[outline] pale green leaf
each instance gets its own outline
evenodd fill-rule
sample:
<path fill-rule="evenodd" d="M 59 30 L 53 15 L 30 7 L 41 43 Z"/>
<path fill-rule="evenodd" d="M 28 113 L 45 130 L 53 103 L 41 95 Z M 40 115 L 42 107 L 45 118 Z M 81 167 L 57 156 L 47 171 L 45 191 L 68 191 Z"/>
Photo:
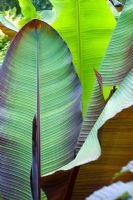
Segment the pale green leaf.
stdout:
<path fill-rule="evenodd" d="M 119 18 L 118 22 L 114 31 L 107 50 L 100 69 L 100 72 L 103 78 L 103 84 L 107 86 L 108 85 L 112 86 L 117 85 L 119 85 L 125 76 L 133 66 L 132 67 L 131 57 L 129 60 L 128 56 L 129 57 L 128 53 L 129 51 L 129 47 L 131 46 L 133 34 L 133 27 L 132 23 L 133 19 L 133 1 L 131 0 L 127 0 L 121 15 Z"/>
<path fill-rule="evenodd" d="M 3 25 L 11 30 L 16 31 L 14 32 L 18 32 L 18 28 L 7 19 L 6 20 L 6 16 L 5 18 L 1 13 L 0 15 L 0 24 L 4 24 Z"/>
<path fill-rule="evenodd" d="M 48 10 L 38 11 L 39 17 L 40 15 L 41 20 L 49 24 L 52 24 L 56 19 L 56 13 L 55 9 L 51 9 L 53 10 Z"/>
<path fill-rule="evenodd" d="M 33 20 L 23 27 L 17 34 L 10 47 L 0 70 L 0 137 L 3 136 L 10 139 L 12 143 L 16 143 L 19 147 L 12 151 L 13 148 L 8 149 L 8 145 L 3 147 L 10 154 L 11 150 L 14 159 L 9 159 L 11 174 L 15 175 L 8 184 L 8 166 L 5 161 L 4 152 L 2 157 L 3 167 L 0 166 L 0 173 L 3 178 L 0 178 L 0 185 L 4 182 L 12 190 L 9 194 L 3 184 L 2 186 L 2 190 L 6 198 L 16 200 L 20 199 L 23 200 L 31 199 L 30 184 L 30 172 L 32 160 L 32 152 L 31 148 L 32 138 L 32 120 L 37 111 L 37 104 L 38 92 L 37 88 L 39 88 L 40 98 L 40 121 L 41 143 L 41 174 L 43 175 L 59 168 L 70 162 L 74 157 L 74 150 L 80 130 L 81 123 L 82 119 L 81 114 L 81 88 L 79 80 L 72 64 L 71 55 L 65 43 L 55 30 L 45 23 L 38 20 Z M 3 174 L 6 170 L 7 177 Z M 5 157 L 8 161 L 9 156 Z M 10 160 L 15 162 L 11 163 L 10 164 Z"/>
<path fill-rule="evenodd" d="M 133 70 L 131 70 L 121 84 L 114 94 L 107 103 L 98 119 L 94 125 L 87 138 L 77 155 L 75 159 L 67 165 L 61 168 L 60 170 L 67 170 L 80 165 L 90 162 L 97 159 L 101 154 L 101 150 L 97 134 L 98 134 L 98 130 L 103 126 L 106 121 L 113 117 L 124 109 L 129 107 L 133 105 Z"/>

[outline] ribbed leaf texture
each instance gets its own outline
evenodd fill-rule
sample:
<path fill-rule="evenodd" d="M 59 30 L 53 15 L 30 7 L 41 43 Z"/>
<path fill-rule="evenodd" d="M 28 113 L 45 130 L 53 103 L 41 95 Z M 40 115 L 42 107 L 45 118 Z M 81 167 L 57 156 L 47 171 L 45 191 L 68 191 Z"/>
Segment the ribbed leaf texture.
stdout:
<path fill-rule="evenodd" d="M 15 153 L 13 154 L 14 162 L 11 162 L 10 169 L 14 175 L 12 179 L 12 183 L 7 186 L 13 190 L 9 194 L 6 187 L 2 183 L 3 177 L 8 185 L 8 178 L 5 177 L 5 167 L 0 167 L 0 172 L 2 176 L 0 180 L 2 195 L 6 195 L 7 199 L 11 199 L 15 200 L 22 199 L 31 199 L 30 182 L 30 173 L 32 162 L 32 123 L 34 115 L 38 112 L 37 107 L 40 107 L 40 123 L 41 145 L 41 174 L 43 175 L 59 168 L 70 162 L 74 157 L 74 149 L 79 133 L 82 121 L 81 112 L 81 88 L 79 80 L 72 64 L 70 52 L 62 39 L 55 30 L 45 23 L 38 20 L 33 20 L 22 28 L 17 34 L 10 47 L 0 70 L 0 138 L 2 134 L 7 138 L 11 139 L 12 143 L 16 142 L 19 148 L 15 149 Z M 2 158 L 3 165 L 6 166 L 5 157 L 3 153 Z M 11 151 L 7 145 L 4 150 L 8 153 Z M 10 171 L 6 170 L 6 176 L 10 175 Z M 40 102 L 38 102 L 38 95 L 40 95 Z M 22 184 L 21 190 L 17 187 Z M 15 161 L 17 163 L 13 169 Z M 18 195 L 15 190 L 19 190 Z"/>
<path fill-rule="evenodd" d="M 87 138 L 77 155 L 75 159 L 67 165 L 61 168 L 60 170 L 67 170 L 79 165 L 84 164 L 97 159 L 101 154 L 101 150 L 97 134 L 98 134 L 98 130 L 102 127 L 105 122 L 113 117 L 118 113 L 124 109 L 129 107 L 133 105 L 133 68 L 128 74 L 114 94 L 107 103 L 102 112 L 98 118 L 98 119 L 91 130 L 90 133 Z"/>
<path fill-rule="evenodd" d="M 53 23 L 53 27 L 60 33 L 63 38 L 67 43 L 72 53 L 74 65 L 80 78 L 83 90 L 82 94 L 83 114 L 85 116 L 90 95 L 94 86 L 96 78 L 93 68 L 99 69 L 101 63 L 105 53 L 107 47 L 110 40 L 111 35 L 114 29 L 116 23 L 113 15 L 107 4 L 106 0 L 97 0 L 99 1 L 91 0 L 86 1 L 74 0 L 51 0 L 51 1 L 57 12 L 57 20 Z"/>
<path fill-rule="evenodd" d="M 104 58 L 100 69 L 99 71 L 102 77 L 103 88 L 105 85 L 106 86 L 114 86 L 118 84 L 118 86 L 129 71 L 130 71 L 133 66 L 133 31 L 131 19 L 133 19 L 133 6 L 132 1 L 129 0 L 125 6 L 125 7 L 119 19 L 116 27 L 114 31 L 110 42 Z M 87 113 L 83 123 L 84 125 L 84 121 L 87 125 L 88 124 L 85 131 L 84 132 L 84 128 L 82 128 L 78 140 L 76 147 L 76 151 L 78 152 L 90 132 L 90 127 L 91 129 L 98 118 L 100 114 L 103 109 L 104 105 L 101 100 L 97 88 L 97 83 L 96 83 L 93 90 L 88 107 Z M 104 92 L 108 90 L 108 87 L 104 87 Z M 124 29 L 124 34 L 123 32 Z M 94 112 L 97 111 L 99 112 Z"/>
<path fill-rule="evenodd" d="M 105 105 L 105 102 L 103 94 L 103 90 L 102 79 L 101 75 L 97 72 L 96 73 L 97 79 L 94 89 L 95 87 L 95 89 L 91 96 L 90 100 L 90 104 L 86 114 L 86 116 L 83 121 L 80 133 L 76 146 L 76 155 L 80 150 L 80 149 L 85 141 L 87 137 L 94 125 L 97 120 L 97 119 L 101 113 Z"/>
<path fill-rule="evenodd" d="M 132 53 L 128 54 L 130 45 L 133 41 L 133 28 L 132 24 L 133 18 L 133 4 L 132 0 L 127 0 L 121 15 L 119 18 L 118 22 L 114 31 L 110 42 L 108 47 L 100 69 L 100 72 L 103 78 L 103 85 L 108 85 L 112 86 L 119 85 L 120 83 L 133 66 L 132 63 L 133 63 L 132 58 L 130 55 Z"/>

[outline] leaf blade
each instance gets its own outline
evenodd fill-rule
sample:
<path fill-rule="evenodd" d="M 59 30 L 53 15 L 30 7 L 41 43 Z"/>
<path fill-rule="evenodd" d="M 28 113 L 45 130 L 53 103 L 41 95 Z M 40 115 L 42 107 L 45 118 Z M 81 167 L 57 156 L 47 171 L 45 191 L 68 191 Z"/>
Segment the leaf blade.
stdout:
<path fill-rule="evenodd" d="M 55 30 L 45 23 L 38 20 L 33 20 L 23 27 L 16 36 L 11 45 L 7 53 L 7 55 L 0 70 L 0 97 L 1 121 L 0 131 L 2 131 L 9 136 L 13 137 L 15 141 L 22 145 L 21 151 L 18 150 L 19 158 L 19 167 L 23 173 L 25 186 L 24 192 L 26 194 L 22 196 L 22 190 L 16 199 L 22 198 L 27 200 L 31 198 L 30 189 L 30 184 L 31 152 L 31 143 L 32 133 L 31 128 L 33 116 L 37 111 L 37 58 L 36 60 L 37 53 L 36 36 L 35 32 L 37 29 L 39 36 L 39 47 L 40 51 L 39 55 L 40 85 L 40 115 L 41 147 L 41 174 L 44 174 L 60 167 L 69 162 L 74 157 L 74 147 L 78 137 L 82 120 L 80 104 L 81 96 L 81 88 L 79 80 L 72 64 L 70 52 L 62 39 Z M 2 118 L 6 119 L 5 124 Z"/>

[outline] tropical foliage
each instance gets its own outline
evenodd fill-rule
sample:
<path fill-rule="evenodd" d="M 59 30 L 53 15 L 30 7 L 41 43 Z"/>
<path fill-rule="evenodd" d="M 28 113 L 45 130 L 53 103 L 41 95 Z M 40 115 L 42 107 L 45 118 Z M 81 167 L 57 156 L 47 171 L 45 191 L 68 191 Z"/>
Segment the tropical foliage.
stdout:
<path fill-rule="evenodd" d="M 108 120 L 124 109 L 133 105 L 133 66 L 132 51 L 133 47 L 132 43 L 133 31 L 132 25 L 133 15 L 133 7 L 132 0 L 127 0 L 121 15 L 119 17 L 117 24 L 111 11 L 106 1 L 102 0 L 97 2 L 93 0 L 90 1 L 52 0 L 51 1 L 57 13 L 57 17 L 53 17 L 54 10 L 47 12 L 43 21 L 39 21 L 43 18 L 30 1 L 19 1 L 23 17 L 19 22 L 19 27 L 23 27 L 19 31 L 14 25 L 8 22 L 5 18 L 1 17 L 1 28 L 7 26 L 7 34 L 12 31 L 12 37 L 16 34 L 10 46 L 0 69 L 0 141 L 1 145 L 0 152 L 2 156 L 2 164 L 0 167 L 0 192 L 3 199 L 20 199 L 24 200 L 31 199 L 40 199 L 40 186 L 39 175 L 43 177 L 61 170 L 69 170 L 73 168 L 97 159 L 101 154 L 101 150 L 98 138 L 98 131 L 104 124 Z M 124 188 L 130 185 L 119 182 L 109 188 Z M 44 22 L 48 15 L 50 19 L 51 26 Z M 42 1 L 37 1 L 36 7 L 38 8 Z M 101 190 L 101 193 L 109 191 L 106 188 Z M 110 90 L 113 86 L 113 91 L 109 96 Z M 45 198 L 42 193 L 41 199 Z M 104 97 L 109 97 L 107 101 Z M 116 1 L 113 1 L 113 7 Z M 41 155 L 41 164 L 39 157 Z M 37 192 L 33 188 L 37 188 Z M 100 195 L 100 191 L 96 194 Z"/>
<path fill-rule="evenodd" d="M 34 20 L 28 24 L 17 34 L 8 51 L 0 72 L 1 84 L 2 89 L 1 94 L 1 127 L 0 132 L 6 136 L 4 137 L 13 137 L 16 143 L 21 145 L 21 149 L 18 148 L 18 154 L 20 159 L 17 159 L 16 163 L 20 163 L 18 169 L 22 172 L 21 176 L 17 174 L 17 170 L 16 170 L 14 181 L 19 177 L 24 183 L 25 188 L 17 195 L 14 190 L 8 194 L 5 187 L 3 190 L 5 190 L 4 195 L 10 195 L 5 198 L 12 199 L 10 198 L 17 199 L 22 198 L 22 194 L 23 192 L 23 199 L 29 199 L 31 194 L 28 193 L 29 187 L 29 174 L 31 166 L 31 127 L 33 118 L 37 111 L 37 119 L 40 115 L 40 123 L 36 126 L 40 126 L 41 136 L 41 168 L 42 174 L 50 172 L 66 164 L 72 160 L 74 156 L 74 149 L 80 129 L 82 117 L 81 116 L 80 103 L 81 89 L 79 81 L 71 62 L 71 55 L 66 45 L 56 32 L 46 24 L 40 21 Z M 33 44 L 29 55 L 29 44 Z M 3 169 L 6 170 L 6 164 L 5 162 Z M 52 44 L 48 51 L 46 48 Z M 13 71 L 11 76 L 9 71 Z M 27 107 L 27 102 L 31 105 Z M 24 96 L 20 96 L 22 92 Z M 8 105 L 4 103 L 8 101 Z M 25 166 L 21 165 L 25 162 Z M 63 95 L 61 92 L 65 91 Z M 54 71 L 53 68 L 53 62 L 54 64 Z M 53 58 L 51 61 L 51 55 Z M 8 88 L 8 93 L 6 89 L 6 88 Z M 22 145 L 20 139 L 21 137 Z"/>
<path fill-rule="evenodd" d="M 8 0 L 0 0 L 0 6 L 1 4 L 0 9 L 0 11 L 10 10 L 11 9 L 16 8 L 17 14 L 20 14 L 21 12 L 21 10 L 18 0 L 10 0 L 12 1 Z M 50 9 L 52 8 L 52 6 L 49 0 L 33 0 L 31 1 L 37 10 Z M 23 1 L 24 3 L 27 1 Z"/>
<path fill-rule="evenodd" d="M 0 64 L 1 64 L 3 60 L 9 46 L 9 40 L 7 36 L 1 33 L 0 42 Z"/>
<path fill-rule="evenodd" d="M 96 2 L 95 0 L 89 1 L 69 1 L 51 0 L 53 5 L 58 12 L 57 19 L 54 23 L 53 26 L 61 35 L 67 43 L 72 53 L 73 57 L 73 61 L 81 82 L 82 86 L 82 99 L 83 115 L 85 116 L 90 95 L 96 79 L 95 77 L 94 68 L 98 70 L 100 66 L 101 62 L 106 50 L 109 41 L 113 30 L 116 24 L 113 16 L 108 6 L 106 1 L 102 0 Z M 100 9 L 103 12 L 99 12 Z"/>

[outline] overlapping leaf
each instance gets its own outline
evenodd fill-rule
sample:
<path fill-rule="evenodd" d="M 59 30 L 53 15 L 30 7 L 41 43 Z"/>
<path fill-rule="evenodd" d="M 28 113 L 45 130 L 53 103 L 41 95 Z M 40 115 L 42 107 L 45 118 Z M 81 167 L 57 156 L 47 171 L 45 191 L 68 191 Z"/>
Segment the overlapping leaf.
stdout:
<path fill-rule="evenodd" d="M 114 16 L 117 21 L 120 15 L 122 13 L 117 11 L 117 10 L 109 0 L 108 0 L 108 4 L 111 10 L 114 15 Z"/>
<path fill-rule="evenodd" d="M 110 99 L 104 108 L 101 114 L 96 122 L 93 127 L 91 131 L 83 145 L 77 155 L 75 159 L 67 165 L 61 168 L 60 170 L 67 170 L 79 165 L 84 164 L 97 159 L 100 155 L 101 154 L 101 150 L 97 135 L 99 130 L 107 120 L 111 118 L 124 109 L 129 107 L 133 105 L 133 68 L 128 74 L 122 83 L 121 83 L 119 88 Z"/>
<path fill-rule="evenodd" d="M 105 0 L 101 0 L 97 1 L 93 0 L 86 1 L 74 0 L 51 0 L 51 1 L 55 8 L 57 12 L 57 19 L 52 26 L 60 33 L 63 38 L 67 43 L 72 53 L 74 65 L 76 68 L 78 74 L 81 81 L 83 90 L 82 94 L 83 114 L 85 115 L 87 108 L 89 98 L 96 79 L 93 69 L 94 68 L 98 69 L 100 65 L 102 60 L 109 41 L 113 30 L 115 26 L 115 20 Z"/>
<path fill-rule="evenodd" d="M 30 21 L 34 19 L 40 19 L 40 17 L 37 12 L 34 6 L 30 0 L 25 0 L 27 1 L 23 0 L 18 0 L 19 2 L 19 6 L 21 7 L 21 11 L 23 15 L 24 18 L 19 21 L 19 26 L 20 28 Z"/>
<path fill-rule="evenodd" d="M 94 87 L 94 91 L 91 96 L 90 101 L 89 107 L 87 111 L 86 115 L 83 121 L 82 126 L 78 140 L 76 146 L 76 154 L 77 154 L 85 141 L 87 137 L 94 125 L 102 111 L 105 105 L 105 102 L 103 94 L 103 90 L 102 79 L 101 75 L 97 72 L 96 72 L 98 75 L 96 83 Z"/>
<path fill-rule="evenodd" d="M 52 24 L 56 19 L 56 13 L 55 9 L 51 9 L 53 10 L 48 10 L 38 11 L 39 17 L 40 15 L 41 20 L 49 24 Z"/>
<path fill-rule="evenodd" d="M 119 19 L 116 27 L 114 31 L 110 42 L 106 53 L 101 66 L 100 72 L 103 78 L 103 84 L 112 86 L 120 84 L 120 83 L 123 79 L 133 66 L 132 65 L 132 57 L 129 55 L 128 54 L 130 45 L 131 46 L 133 34 L 133 28 L 132 24 L 133 18 L 133 5 L 132 0 L 127 0 L 122 13 Z"/>
<path fill-rule="evenodd" d="M 116 27 L 114 31 L 110 42 L 104 58 L 100 69 L 100 73 L 102 77 L 103 86 L 114 86 L 120 83 L 133 66 L 133 37 L 133 29 L 131 19 L 133 19 L 133 6 L 132 1 L 129 0 L 125 6 L 125 7 L 120 17 Z M 89 124 L 85 131 L 83 127 L 83 131 L 81 130 L 77 144 L 76 148 L 78 152 L 81 146 L 82 146 L 90 131 L 90 123 L 92 128 L 94 124 L 103 108 L 101 105 L 101 101 L 99 97 L 98 99 L 99 93 L 96 84 L 95 84 L 91 97 L 90 102 L 88 108 L 87 114 L 84 121 Z M 99 113 L 95 112 L 95 110 L 99 110 Z M 92 115 L 88 114 L 89 113 L 95 113 Z"/>
<path fill-rule="evenodd" d="M 41 174 L 45 174 L 57 169 L 71 161 L 74 157 L 74 149 L 80 129 L 82 119 L 80 107 L 81 87 L 76 73 L 71 62 L 71 55 L 66 45 L 57 33 L 47 24 L 37 20 L 33 20 L 21 29 L 13 41 L 8 51 L 0 72 L 0 133 L 10 138 L 18 144 L 20 148 L 16 149 L 17 163 L 13 171 L 15 183 L 13 181 L 12 192 L 8 193 L 6 188 L 3 184 L 2 195 L 8 195 L 8 199 L 26 199 L 24 200 L 31 199 L 30 184 L 30 171 L 32 163 L 32 120 L 37 111 L 38 100 L 38 96 L 40 92 L 40 120 L 41 142 Z M 21 180 L 24 186 L 15 197 L 17 186 Z M 4 177 L 3 169 L 0 165 L 0 172 Z M 20 174 L 15 173 L 16 169 Z M 6 172 L 8 176 L 8 170 Z M 0 181 L 1 184 L 2 179 Z"/>
<path fill-rule="evenodd" d="M 133 100 L 132 86 L 133 82 L 132 59 L 132 44 L 129 45 L 129 42 L 132 43 L 131 36 L 133 32 L 128 32 L 127 29 L 132 30 L 132 27 L 130 19 L 133 17 L 133 9 L 132 5 L 131 0 L 129 0 L 125 6 L 122 14 L 119 19 L 118 23 L 114 32 L 108 48 L 100 70 L 100 74 L 102 75 L 103 85 L 108 85 L 115 86 L 116 84 L 120 84 L 123 79 L 127 75 L 126 79 L 122 83 L 119 89 L 115 93 L 107 104 L 104 109 L 101 105 L 100 107 L 102 95 L 100 94 L 96 83 L 93 91 L 92 96 L 93 101 L 90 102 L 88 109 L 88 113 L 96 113 L 94 116 L 88 115 L 85 117 L 83 124 L 78 141 L 76 148 L 78 153 L 76 158 L 70 163 L 66 166 L 60 169 L 65 170 L 70 169 L 74 167 L 91 161 L 96 159 L 100 156 L 101 152 L 99 142 L 97 136 L 99 128 L 103 125 L 106 121 L 114 116 L 123 109 L 132 105 L 133 103 L 132 98 Z M 123 56 L 121 57 L 121 61 L 119 64 L 119 56 L 116 57 L 116 49 L 120 51 L 119 41 L 117 38 L 117 30 L 122 37 L 125 48 L 124 49 Z M 124 37 L 122 34 L 122 30 L 123 25 L 127 27 Z M 111 60 L 114 64 L 116 61 L 116 65 L 111 65 Z M 96 110 L 100 111 L 97 113 L 94 112 Z M 117 43 L 114 44 L 115 38 Z M 127 101 L 126 97 L 130 97 Z M 103 111 L 99 117 L 99 115 L 102 110 Z M 123 23 L 127 21 L 126 25 Z M 91 127 L 93 129 L 90 131 Z M 111 110 L 109 109 L 111 106 Z"/>
<path fill-rule="evenodd" d="M 2 15 L 0 15 L 0 28 L 3 32 L 5 34 L 9 37 L 10 40 L 12 40 L 16 33 L 17 31 L 18 33 L 18 29 L 10 22 Z"/>

